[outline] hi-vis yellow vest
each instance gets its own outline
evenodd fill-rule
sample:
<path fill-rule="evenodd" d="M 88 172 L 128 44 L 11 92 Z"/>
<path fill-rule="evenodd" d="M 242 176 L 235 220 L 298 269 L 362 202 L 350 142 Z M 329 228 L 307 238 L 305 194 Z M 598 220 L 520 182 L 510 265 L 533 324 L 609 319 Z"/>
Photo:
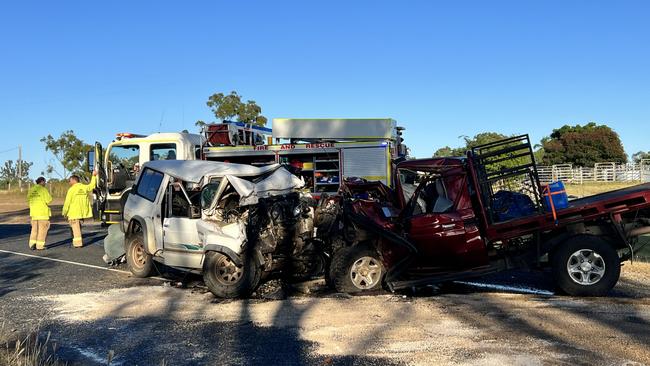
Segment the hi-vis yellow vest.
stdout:
<path fill-rule="evenodd" d="M 49 220 L 51 215 L 51 211 L 49 205 L 53 201 L 48 189 L 36 183 L 28 192 L 27 196 L 29 205 L 30 212 L 30 216 L 32 220 Z"/>
<path fill-rule="evenodd" d="M 89 198 L 89 194 L 96 186 L 96 177 L 93 176 L 89 184 L 77 183 L 70 187 L 67 192 L 62 212 L 63 216 L 67 217 L 69 220 L 89 218 L 93 216 L 91 202 Z"/>

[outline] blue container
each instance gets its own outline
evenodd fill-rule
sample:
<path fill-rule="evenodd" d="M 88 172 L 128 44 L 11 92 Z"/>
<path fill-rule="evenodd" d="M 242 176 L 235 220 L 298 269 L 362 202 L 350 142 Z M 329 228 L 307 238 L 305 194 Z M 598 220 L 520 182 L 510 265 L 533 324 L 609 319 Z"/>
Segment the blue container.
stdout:
<path fill-rule="evenodd" d="M 565 189 L 564 185 L 561 181 L 557 181 L 543 187 L 543 194 L 545 201 L 545 207 L 547 212 L 552 212 L 551 199 L 552 199 L 555 210 L 556 211 L 567 208 L 569 204 L 568 203 L 568 196 Z"/>

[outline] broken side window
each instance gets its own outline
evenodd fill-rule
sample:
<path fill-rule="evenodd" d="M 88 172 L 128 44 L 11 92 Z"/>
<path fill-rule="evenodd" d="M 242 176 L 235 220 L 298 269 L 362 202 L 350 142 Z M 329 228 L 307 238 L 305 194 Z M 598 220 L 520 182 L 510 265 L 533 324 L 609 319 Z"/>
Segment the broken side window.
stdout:
<path fill-rule="evenodd" d="M 413 201 L 413 210 L 412 215 L 416 215 L 434 213 L 440 213 L 448 211 L 453 206 L 453 202 L 449 199 L 444 179 L 440 174 L 428 171 L 418 171 L 406 169 L 400 169 L 399 176 L 403 194 L 406 202 Z"/>

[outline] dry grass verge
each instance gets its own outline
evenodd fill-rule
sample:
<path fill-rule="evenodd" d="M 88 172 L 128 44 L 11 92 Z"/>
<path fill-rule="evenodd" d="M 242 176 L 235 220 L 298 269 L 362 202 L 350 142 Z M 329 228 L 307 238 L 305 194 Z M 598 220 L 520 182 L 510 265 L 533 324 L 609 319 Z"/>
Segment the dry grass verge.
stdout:
<path fill-rule="evenodd" d="M 576 196 L 581 197 L 589 196 L 601 193 L 624 188 L 640 184 L 640 182 L 599 182 L 597 183 L 571 184 L 565 184 L 567 194 Z"/>
<path fill-rule="evenodd" d="M 29 213 L 29 209 L 26 196 L 28 191 L 23 192 L 15 191 L 0 191 L 0 224 L 26 224 L 30 222 Z M 55 196 L 51 205 L 50 206 L 52 210 L 52 222 L 63 221 L 61 214 L 64 198 L 58 197 Z"/>
<path fill-rule="evenodd" d="M 44 334 L 37 329 L 30 332 L 26 335 L 19 336 L 12 330 L 8 329 L 4 320 L 0 325 L 0 366 L 56 366 L 63 365 L 56 356 L 57 344 L 50 339 L 50 333 Z"/>

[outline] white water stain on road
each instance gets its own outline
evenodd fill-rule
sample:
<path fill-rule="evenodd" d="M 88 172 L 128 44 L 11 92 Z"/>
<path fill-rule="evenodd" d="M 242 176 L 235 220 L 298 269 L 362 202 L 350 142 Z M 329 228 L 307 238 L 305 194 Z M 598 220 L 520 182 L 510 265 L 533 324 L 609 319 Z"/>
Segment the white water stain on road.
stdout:
<path fill-rule="evenodd" d="M 80 348 L 82 347 L 71 346 L 69 348 L 75 351 L 87 359 L 94 362 L 98 364 L 104 365 L 108 364 L 108 358 L 109 360 L 108 354 L 103 357 L 99 355 L 88 349 Z M 123 364 L 123 362 L 118 361 L 113 358 L 110 363 L 111 366 L 119 366 Z"/>
<path fill-rule="evenodd" d="M 459 281 L 455 281 L 455 283 L 474 287 L 478 288 L 489 289 L 502 292 L 511 292 L 525 294 L 530 294 L 546 296 L 550 296 L 554 295 L 554 292 L 546 290 L 538 289 L 533 288 L 524 286 L 508 285 L 495 284 L 476 282 Z"/>

